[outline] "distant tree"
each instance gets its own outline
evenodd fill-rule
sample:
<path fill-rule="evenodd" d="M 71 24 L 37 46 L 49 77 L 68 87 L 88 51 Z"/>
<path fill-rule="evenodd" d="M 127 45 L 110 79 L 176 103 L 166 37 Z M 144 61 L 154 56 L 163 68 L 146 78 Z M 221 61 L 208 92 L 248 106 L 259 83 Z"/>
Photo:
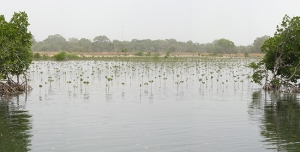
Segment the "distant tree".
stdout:
<path fill-rule="evenodd" d="M 68 44 L 65 38 L 62 36 L 58 34 L 54 34 L 56 35 L 49 35 L 43 42 L 45 43 L 41 43 L 48 47 L 46 48 L 49 49 L 45 51 L 55 51 L 55 52 L 67 49 L 67 44 Z"/>
<path fill-rule="evenodd" d="M 261 48 L 262 52 L 265 52 L 266 54 L 261 62 L 255 63 L 251 63 L 250 67 L 254 69 L 254 72 L 252 76 L 254 82 L 261 84 L 264 82 L 264 89 L 269 90 L 277 90 L 284 89 L 290 92 L 300 92 L 297 82 L 300 78 L 300 21 L 300 17 L 298 16 L 291 18 L 289 16 L 285 15 L 280 26 L 277 26 L 277 30 L 273 37 L 266 40 Z"/>
<path fill-rule="evenodd" d="M 66 39 L 62 36 L 58 34 L 54 34 L 56 35 L 50 35 L 43 41 L 50 42 L 58 42 L 63 43 L 61 42 L 66 42 Z"/>
<path fill-rule="evenodd" d="M 110 42 L 110 39 L 105 36 L 98 36 L 94 38 L 93 41 L 95 42 L 102 43 L 106 43 Z"/>
<path fill-rule="evenodd" d="M 253 46 L 253 50 L 251 51 L 258 53 L 256 52 L 261 52 L 261 48 L 266 40 L 270 38 L 270 36 L 263 36 L 261 37 L 257 37 L 254 41 Z"/>
<path fill-rule="evenodd" d="M 145 52 L 164 52 L 168 51 L 173 52 L 197 52 L 199 53 L 204 52 L 221 54 L 222 53 L 244 53 L 246 50 L 250 53 L 255 52 L 253 45 L 246 46 L 236 47 L 232 41 L 223 38 L 223 39 L 216 40 L 211 43 L 202 44 L 196 43 L 192 41 L 182 42 L 178 41 L 175 39 L 155 40 L 145 39 L 140 40 L 138 39 L 133 39 L 130 41 L 122 41 L 116 40 L 110 41 L 110 39 L 105 36 L 98 36 L 93 39 L 93 41 L 83 38 L 79 40 L 76 38 L 69 38 L 67 42 L 61 35 L 57 34 L 48 36 L 48 38 L 41 42 L 37 42 L 31 47 L 35 51 L 52 51 L 57 52 L 63 50 L 70 52 L 76 51 L 80 52 L 87 51 L 99 52 L 104 51 L 113 51 L 117 52 L 125 48 L 126 48 L 128 52 L 136 52 L 142 50 Z M 256 46 L 260 46 L 261 39 L 257 38 L 254 45 Z"/>
<path fill-rule="evenodd" d="M 81 52 L 91 52 L 92 50 L 92 43 L 89 39 L 83 38 L 81 38 L 78 42 L 78 44 L 81 48 Z"/>
<path fill-rule="evenodd" d="M 231 41 L 227 39 L 221 38 L 223 39 L 215 40 L 213 43 L 217 54 L 218 53 L 235 53 L 234 50 L 235 47 L 234 42 Z"/>
<path fill-rule="evenodd" d="M 73 38 L 69 38 L 68 41 L 74 43 L 78 43 L 79 40 L 77 38 L 71 37 Z"/>
<path fill-rule="evenodd" d="M 192 52 L 196 51 L 194 43 L 190 40 L 186 42 L 186 51 L 188 52 Z"/>
<path fill-rule="evenodd" d="M 253 52 L 253 45 L 249 45 L 245 46 L 236 46 L 235 48 L 235 52 L 240 53 L 248 53 L 248 54 L 252 52 Z"/>

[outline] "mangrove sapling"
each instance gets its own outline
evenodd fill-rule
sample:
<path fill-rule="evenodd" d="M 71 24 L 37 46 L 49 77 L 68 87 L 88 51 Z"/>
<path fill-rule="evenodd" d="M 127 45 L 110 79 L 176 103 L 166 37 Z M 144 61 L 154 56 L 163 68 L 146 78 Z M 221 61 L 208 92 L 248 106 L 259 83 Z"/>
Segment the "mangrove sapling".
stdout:
<path fill-rule="evenodd" d="M 125 83 L 124 82 L 120 83 L 122 84 L 122 92 L 124 92 L 124 87 Z"/>
<path fill-rule="evenodd" d="M 178 89 L 181 82 L 175 82 L 175 83 L 177 87 L 177 96 L 178 94 Z"/>
<path fill-rule="evenodd" d="M 105 77 L 107 81 L 106 85 L 107 89 L 107 94 L 109 94 L 110 83 L 108 82 L 111 82 L 113 79 L 106 76 Z"/>
<path fill-rule="evenodd" d="M 151 93 L 152 91 L 152 86 L 153 80 L 150 80 L 149 83 L 151 83 Z"/>
<path fill-rule="evenodd" d="M 148 83 L 146 83 L 148 82 L 144 83 L 144 93 L 148 93 Z M 141 84 L 140 85 L 141 87 Z"/>

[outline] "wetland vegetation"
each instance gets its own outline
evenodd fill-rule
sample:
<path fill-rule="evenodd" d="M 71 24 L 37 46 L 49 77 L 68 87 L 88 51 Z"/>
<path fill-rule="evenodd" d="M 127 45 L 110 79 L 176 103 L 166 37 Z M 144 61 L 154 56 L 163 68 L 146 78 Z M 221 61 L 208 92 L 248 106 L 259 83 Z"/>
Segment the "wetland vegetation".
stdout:
<path fill-rule="evenodd" d="M 52 61 L 35 61 L 31 64 L 28 72 L 29 82 L 35 89 L 27 94 L 19 95 L 17 101 L 16 97 L 7 99 L 8 102 L 1 101 L 2 110 L 5 120 L 15 120 L 14 125 L 25 126 L 13 131 L 14 135 L 24 139 L 21 148 L 34 151 L 57 150 L 80 151 L 86 149 L 93 151 L 100 147 L 105 151 L 134 150 L 143 150 L 147 149 L 160 151 L 171 150 L 213 150 L 230 149 L 234 151 L 248 150 L 253 151 L 294 150 L 298 147 L 298 139 L 299 129 L 295 127 L 297 120 L 296 114 L 299 109 L 298 94 L 285 94 L 269 93 L 261 90 L 259 85 L 252 82 L 251 76 L 254 72 L 246 66 L 250 63 L 260 59 L 196 58 L 180 58 L 176 61 L 137 61 L 126 58 L 117 60 L 66 61 L 62 62 Z M 5 145 L 13 145 L 15 142 L 5 135 L 0 137 L 8 143 Z M 240 147 L 239 144 L 248 145 Z M 6 132 L 8 128 L 1 130 Z M 89 141 L 88 147 L 85 141 Z"/>
<path fill-rule="evenodd" d="M 172 39 L 168 40 L 134 40 L 130 42 L 110 41 L 106 36 L 99 36 L 92 40 L 71 38 L 67 41 L 60 35 L 49 36 L 44 42 L 35 42 L 27 28 L 27 15 L 23 12 L 15 13 L 9 25 L 0 15 L 1 30 L 6 32 L 1 41 L 1 85 L 10 88 L 17 84 L 18 89 L 8 90 L 2 89 L 0 103 L 0 149 L 4 151 L 47 151 L 51 150 L 70 151 L 135 151 L 147 150 L 156 151 L 221 151 L 225 149 L 233 151 L 297 151 L 300 142 L 299 121 L 297 115 L 300 110 L 299 95 L 295 91 L 279 92 L 271 92 L 276 88 L 290 86 L 286 81 L 292 81 L 295 88 L 299 73 L 299 55 L 295 49 L 299 47 L 299 34 L 299 18 L 290 18 L 286 16 L 282 25 L 274 36 L 257 38 L 250 47 L 235 46 L 229 39 L 219 39 L 209 44 L 199 44 L 191 42 L 178 42 Z M 87 51 L 99 52 L 106 50 L 116 50 L 122 55 L 110 57 L 94 56 L 85 57 L 81 53 L 84 47 Z M 189 52 L 197 52 L 198 56 L 186 57 L 171 56 L 179 50 Z M 263 59 L 247 57 L 252 53 L 261 49 L 266 55 Z M 32 53 L 30 47 L 37 50 L 58 52 L 52 57 L 46 56 L 37 52 Z M 238 53 L 245 53 L 243 58 L 220 57 L 226 53 Z M 15 23 L 24 23 L 22 27 L 15 29 Z M 268 80 L 268 73 L 273 74 L 273 79 Z M 25 91 L 31 88 L 28 84 L 34 88 L 30 93 Z M 259 84 L 266 84 L 263 91 Z M 130 52 L 138 57 L 127 56 Z M 5 94 L 16 94 L 16 96 L 4 95 Z M 204 51 L 210 55 L 203 56 Z"/>

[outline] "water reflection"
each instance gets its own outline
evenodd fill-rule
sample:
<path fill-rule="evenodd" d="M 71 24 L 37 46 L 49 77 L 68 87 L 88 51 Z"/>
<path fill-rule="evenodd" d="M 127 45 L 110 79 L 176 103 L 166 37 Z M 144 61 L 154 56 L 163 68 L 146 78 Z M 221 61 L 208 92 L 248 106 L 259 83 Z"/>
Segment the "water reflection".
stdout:
<path fill-rule="evenodd" d="M 12 98 L 1 98 L 0 101 L 0 151 L 12 151 L 10 152 L 17 151 L 29 151 L 30 142 L 30 138 L 32 135 L 28 132 L 31 128 L 31 120 L 30 122 L 31 115 L 29 115 L 28 111 L 25 110 L 25 103 L 20 101 L 19 100 L 19 96 Z"/>
<path fill-rule="evenodd" d="M 252 118 L 257 119 L 260 124 L 261 124 L 260 129 L 260 133 L 265 139 L 264 144 L 267 149 L 273 149 L 279 151 L 299 151 L 300 147 L 300 106 L 299 95 L 295 94 L 286 94 L 272 93 L 268 93 L 261 91 L 257 91 L 259 92 L 254 92 L 252 96 L 254 98 L 250 104 L 250 114 Z"/>

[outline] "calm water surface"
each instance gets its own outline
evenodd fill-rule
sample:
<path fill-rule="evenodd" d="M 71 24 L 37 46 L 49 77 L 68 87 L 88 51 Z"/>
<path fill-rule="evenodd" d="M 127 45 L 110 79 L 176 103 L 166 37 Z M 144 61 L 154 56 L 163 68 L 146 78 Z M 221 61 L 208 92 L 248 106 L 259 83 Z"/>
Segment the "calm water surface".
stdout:
<path fill-rule="evenodd" d="M 197 62 L 157 62 L 109 62 L 101 61 L 35 62 L 31 66 L 29 75 L 31 80 L 30 84 L 34 89 L 27 95 L 21 95 L 17 97 L 3 98 L 0 102 L 0 151 L 137 151 L 248 151 L 295 151 L 299 148 L 300 136 L 299 132 L 300 112 L 299 96 L 295 94 L 291 95 L 260 92 L 260 86 L 255 85 L 247 78 L 251 71 L 244 66 L 251 60 L 222 60 L 212 61 L 204 60 Z"/>

